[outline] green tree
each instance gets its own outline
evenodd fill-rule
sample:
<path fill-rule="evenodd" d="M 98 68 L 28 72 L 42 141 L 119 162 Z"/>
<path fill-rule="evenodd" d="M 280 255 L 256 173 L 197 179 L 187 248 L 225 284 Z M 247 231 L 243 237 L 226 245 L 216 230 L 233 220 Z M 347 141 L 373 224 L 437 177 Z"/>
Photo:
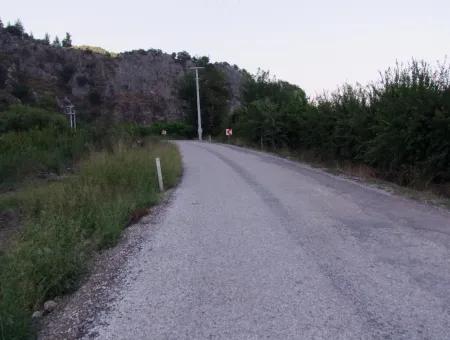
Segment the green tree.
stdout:
<path fill-rule="evenodd" d="M 223 123 L 228 113 L 229 108 L 228 103 L 230 95 L 225 79 L 224 74 L 212 64 L 206 64 L 204 69 L 199 70 L 200 97 L 202 117 L 202 125 L 204 134 L 218 135 L 221 131 L 223 127 Z M 196 88 L 194 72 L 187 72 L 180 84 L 179 89 L 180 97 L 185 101 L 188 123 L 193 126 L 197 126 L 197 113 Z M 203 58 L 203 62 L 207 61 Z"/>
<path fill-rule="evenodd" d="M 188 62 L 187 61 L 191 60 L 191 57 L 189 53 L 185 51 L 180 51 L 182 52 L 178 52 L 176 56 L 176 60 L 180 63 L 184 65 Z"/>
<path fill-rule="evenodd" d="M 13 35 L 20 37 L 22 37 L 24 33 L 24 27 L 21 21 L 18 19 L 13 26 L 9 22 L 7 25 L 5 29 L 7 32 Z"/>
<path fill-rule="evenodd" d="M 58 36 L 55 36 L 54 41 L 53 40 L 52 46 L 57 47 L 61 47 L 61 44 L 59 39 Z"/>
<path fill-rule="evenodd" d="M 47 33 L 46 32 L 43 40 L 46 45 L 50 45 L 50 35 Z"/>
<path fill-rule="evenodd" d="M 63 47 L 67 48 L 72 47 L 72 42 L 70 33 L 66 32 L 66 36 L 65 37 L 62 41 L 62 47 Z"/>
<path fill-rule="evenodd" d="M 17 19 L 14 25 L 19 32 L 20 32 L 22 36 L 23 35 L 25 31 L 24 27 L 20 19 Z"/>
<path fill-rule="evenodd" d="M 239 134 L 242 134 L 255 143 L 263 143 L 272 147 L 285 146 L 296 147 L 299 143 L 299 135 L 300 123 L 303 115 L 307 108 L 307 99 L 304 91 L 297 86 L 276 79 L 270 76 L 269 72 L 259 70 L 257 74 L 253 76 L 245 72 L 242 93 L 243 106 L 234 113 L 232 118 Z"/>

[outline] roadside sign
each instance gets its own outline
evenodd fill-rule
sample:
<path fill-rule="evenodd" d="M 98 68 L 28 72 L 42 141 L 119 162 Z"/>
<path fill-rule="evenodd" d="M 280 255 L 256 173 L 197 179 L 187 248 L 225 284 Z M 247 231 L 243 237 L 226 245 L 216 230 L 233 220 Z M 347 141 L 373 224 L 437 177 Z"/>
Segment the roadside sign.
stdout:
<path fill-rule="evenodd" d="M 232 133 L 232 129 L 229 128 L 225 130 L 226 136 L 232 136 L 233 132 Z"/>

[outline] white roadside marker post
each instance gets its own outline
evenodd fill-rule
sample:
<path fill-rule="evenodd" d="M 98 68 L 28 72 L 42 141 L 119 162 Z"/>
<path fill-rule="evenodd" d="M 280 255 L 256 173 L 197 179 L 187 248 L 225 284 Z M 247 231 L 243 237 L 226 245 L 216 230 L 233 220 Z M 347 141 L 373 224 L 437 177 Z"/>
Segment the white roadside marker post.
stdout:
<path fill-rule="evenodd" d="M 160 192 L 163 192 L 164 190 L 162 174 L 161 168 L 160 157 L 156 158 L 156 162 L 157 172 L 159 186 Z"/>

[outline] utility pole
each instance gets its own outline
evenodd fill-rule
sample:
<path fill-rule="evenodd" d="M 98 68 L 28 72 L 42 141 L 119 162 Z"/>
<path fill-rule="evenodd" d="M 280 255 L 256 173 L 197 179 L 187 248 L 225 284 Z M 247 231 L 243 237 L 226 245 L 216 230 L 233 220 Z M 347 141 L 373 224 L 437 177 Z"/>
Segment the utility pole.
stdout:
<path fill-rule="evenodd" d="M 199 86 L 199 80 L 198 71 L 199 69 L 203 69 L 205 67 L 191 67 L 191 69 L 194 69 L 196 74 L 196 84 L 197 104 L 197 108 L 198 128 L 198 140 L 201 141 L 202 141 L 202 131 L 201 112 L 200 105 Z"/>
<path fill-rule="evenodd" d="M 69 116 L 70 128 L 76 130 L 76 112 L 74 108 L 74 105 L 70 104 L 69 104 L 64 107 L 65 114 Z"/>

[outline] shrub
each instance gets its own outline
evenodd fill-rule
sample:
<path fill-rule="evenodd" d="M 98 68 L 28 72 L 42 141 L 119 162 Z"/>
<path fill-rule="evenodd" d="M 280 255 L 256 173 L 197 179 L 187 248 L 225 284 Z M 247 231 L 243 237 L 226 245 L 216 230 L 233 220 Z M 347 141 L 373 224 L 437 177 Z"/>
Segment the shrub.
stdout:
<path fill-rule="evenodd" d="M 6 111 L 0 112 L 0 134 L 13 131 L 16 132 L 33 130 L 34 129 L 52 128 L 64 130 L 68 125 L 67 121 L 63 114 L 42 109 L 21 105 L 14 105 L 9 107 Z"/>
<path fill-rule="evenodd" d="M 72 78 L 74 74 L 76 69 L 75 66 L 71 65 L 65 65 L 62 70 L 60 75 L 62 80 L 63 84 L 67 84 Z"/>
<path fill-rule="evenodd" d="M 19 99 L 23 102 L 25 102 L 29 101 L 31 95 L 31 91 L 28 85 L 27 85 L 23 83 L 18 83 L 16 84 L 15 84 L 12 90 L 11 94 L 15 96 L 15 97 Z"/>
<path fill-rule="evenodd" d="M 19 36 L 17 37 L 22 37 L 24 33 L 24 28 L 20 20 L 17 20 L 15 24 L 13 25 L 8 24 L 5 28 L 5 31 L 12 35 Z"/>
<path fill-rule="evenodd" d="M 81 156 L 88 148 L 90 136 L 86 130 L 80 129 L 75 133 L 69 129 L 66 117 L 61 114 L 45 110 L 19 105 L 12 106 L 6 111 L 0 113 L 0 188 L 6 185 L 13 185 L 24 178 L 44 172 L 61 173 L 67 165 Z"/>
<path fill-rule="evenodd" d="M 156 122 L 149 126 L 135 125 L 131 126 L 131 134 L 141 137 L 150 136 L 160 136 L 163 129 L 167 132 L 167 136 L 175 138 L 192 138 L 195 134 L 194 128 L 190 125 L 183 122 Z"/>
<path fill-rule="evenodd" d="M 25 132 L 10 132 L 0 135 L 0 153 L 2 156 L 0 159 L 0 188 L 6 185 L 12 185 L 28 177 L 44 173 L 53 173 L 60 174 L 69 165 L 86 151 L 89 138 L 85 131 L 81 130 L 74 133 L 68 130 L 62 132 L 54 128 L 45 128 L 41 130 L 35 129 Z"/>
<path fill-rule="evenodd" d="M 102 104 L 102 100 L 101 96 L 99 92 L 95 90 L 91 90 L 88 95 L 88 97 L 89 101 L 92 105 L 97 106 Z"/>
<path fill-rule="evenodd" d="M 365 87 L 346 85 L 330 95 L 322 95 L 308 105 L 302 91 L 290 85 L 270 78 L 267 73 L 261 73 L 254 77 L 248 77 L 243 93 L 244 106 L 233 115 L 237 134 L 244 135 L 251 143 L 256 143 L 262 139 L 264 144 L 275 148 L 286 146 L 294 150 L 311 151 L 325 160 L 342 160 L 365 164 L 376 169 L 378 175 L 403 185 L 426 185 L 430 183 L 445 183 L 450 181 L 450 88 L 450 69 L 448 65 L 439 65 L 435 68 L 424 62 L 413 61 L 407 65 L 397 65 L 383 73 L 380 81 Z"/>

